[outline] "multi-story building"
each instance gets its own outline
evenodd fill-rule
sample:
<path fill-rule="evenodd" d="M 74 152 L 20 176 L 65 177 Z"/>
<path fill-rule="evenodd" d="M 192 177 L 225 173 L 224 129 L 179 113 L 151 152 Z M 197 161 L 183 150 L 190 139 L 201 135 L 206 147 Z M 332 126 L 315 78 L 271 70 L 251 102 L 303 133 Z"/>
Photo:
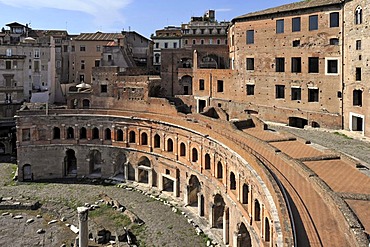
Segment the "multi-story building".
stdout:
<path fill-rule="evenodd" d="M 157 30 L 155 31 L 155 35 L 152 35 L 151 38 L 154 44 L 153 51 L 153 63 L 154 69 L 158 72 L 160 72 L 161 62 L 161 50 L 166 49 L 177 49 L 181 48 L 181 38 L 182 34 L 181 29 L 180 27 L 172 26 L 168 26 L 163 29 Z"/>
<path fill-rule="evenodd" d="M 343 48 L 344 52 L 343 74 L 343 97 L 344 101 L 343 108 L 344 128 L 351 131 L 357 132 L 361 135 L 370 136 L 370 123 L 369 119 L 370 115 L 370 99 L 369 95 L 370 91 L 370 87 L 367 81 L 370 75 L 369 63 L 370 55 L 370 39 L 368 33 L 368 28 L 370 24 L 370 1 L 363 1 L 358 0 L 346 2 L 343 13 L 344 15 L 344 27 L 343 34 L 344 44 Z"/>

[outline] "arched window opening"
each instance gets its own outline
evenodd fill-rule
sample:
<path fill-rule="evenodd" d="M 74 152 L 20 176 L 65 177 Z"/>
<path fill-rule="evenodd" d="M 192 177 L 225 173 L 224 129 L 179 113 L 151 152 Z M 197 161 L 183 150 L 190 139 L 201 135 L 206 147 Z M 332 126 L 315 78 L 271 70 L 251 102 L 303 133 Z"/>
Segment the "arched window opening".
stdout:
<path fill-rule="evenodd" d="M 355 22 L 356 26 L 358 24 L 362 24 L 362 7 L 360 6 L 358 6 L 355 11 Z"/>
<path fill-rule="evenodd" d="M 53 139 L 60 139 L 60 128 L 56 127 L 54 127 L 53 130 Z"/>
<path fill-rule="evenodd" d="M 105 140 L 111 140 L 111 130 L 108 128 L 106 128 L 105 131 Z"/>
<path fill-rule="evenodd" d="M 68 127 L 70 128 L 67 128 L 67 139 L 73 139 L 74 137 L 74 129 L 72 127 Z"/>
<path fill-rule="evenodd" d="M 148 137 L 147 133 L 143 132 L 141 135 L 141 145 L 148 145 Z"/>
<path fill-rule="evenodd" d="M 170 137 L 167 141 L 167 151 L 169 152 L 173 152 L 173 141 Z"/>
<path fill-rule="evenodd" d="M 205 155 L 205 169 L 207 170 L 211 169 L 211 161 L 210 156 L 207 152 Z"/>
<path fill-rule="evenodd" d="M 230 190 L 236 190 L 236 180 L 235 175 L 232 171 L 230 174 Z"/>
<path fill-rule="evenodd" d="M 251 241 L 251 237 L 244 223 L 241 223 L 240 226 L 237 237 L 237 242 L 236 246 L 251 247 L 252 245 Z"/>
<path fill-rule="evenodd" d="M 249 190 L 249 186 L 247 184 L 243 184 L 242 195 L 242 204 L 248 204 Z"/>
<path fill-rule="evenodd" d="M 136 133 L 134 131 L 130 131 L 129 134 L 129 143 L 135 143 L 136 141 Z"/>
<path fill-rule="evenodd" d="M 96 127 L 94 127 L 92 131 L 92 139 L 99 139 L 99 129 Z"/>
<path fill-rule="evenodd" d="M 217 164 L 217 177 L 218 179 L 222 179 L 223 177 L 223 167 L 221 162 L 219 161 Z"/>
<path fill-rule="evenodd" d="M 265 232 L 264 236 L 265 234 L 264 238 L 266 242 L 269 242 L 270 240 L 270 225 L 269 220 L 266 216 L 265 219 L 265 229 L 264 234 Z"/>
<path fill-rule="evenodd" d="M 180 156 L 186 156 L 186 147 L 184 143 L 181 143 L 180 146 Z"/>
<path fill-rule="evenodd" d="M 160 148 L 160 136 L 157 134 L 155 134 L 154 139 L 154 148 Z"/>
<path fill-rule="evenodd" d="M 80 130 L 80 139 L 86 139 L 87 137 L 87 131 L 85 127 L 82 127 Z"/>
<path fill-rule="evenodd" d="M 261 209 L 259 201 L 256 198 L 254 205 L 255 203 L 254 208 L 254 217 L 255 221 L 260 221 L 261 219 Z"/>
<path fill-rule="evenodd" d="M 83 102 L 83 109 L 88 109 L 90 106 L 90 101 L 88 99 L 84 99 Z"/>
<path fill-rule="evenodd" d="M 123 141 L 123 131 L 120 129 L 118 129 L 117 132 L 117 141 Z"/>
<path fill-rule="evenodd" d="M 198 152 L 196 148 L 193 148 L 192 151 L 192 162 L 197 162 L 198 160 Z"/>

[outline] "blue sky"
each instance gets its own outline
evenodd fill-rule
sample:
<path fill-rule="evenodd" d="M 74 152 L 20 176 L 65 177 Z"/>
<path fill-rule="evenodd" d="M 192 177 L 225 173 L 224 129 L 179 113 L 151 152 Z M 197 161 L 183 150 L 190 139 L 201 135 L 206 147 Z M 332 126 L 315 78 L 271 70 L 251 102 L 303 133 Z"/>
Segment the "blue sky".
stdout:
<path fill-rule="evenodd" d="M 0 0 L 0 7 L 1 11 L 0 20 L 0 26 L 3 27 L 7 24 L 15 21 L 24 24 L 29 23 L 32 29 L 51 29 L 66 30 L 71 34 L 78 34 L 84 32 L 94 32 L 98 31 L 107 32 L 118 32 L 131 29 L 149 38 L 151 34 L 157 30 L 169 25 L 179 26 L 190 21 L 191 16 L 202 16 L 207 10 L 212 9 L 216 10 L 216 19 L 220 21 L 225 20 L 230 20 L 237 16 L 256 11 L 285 4 L 300 1 L 298 0 L 190 0 L 186 1 L 170 0 Z"/>

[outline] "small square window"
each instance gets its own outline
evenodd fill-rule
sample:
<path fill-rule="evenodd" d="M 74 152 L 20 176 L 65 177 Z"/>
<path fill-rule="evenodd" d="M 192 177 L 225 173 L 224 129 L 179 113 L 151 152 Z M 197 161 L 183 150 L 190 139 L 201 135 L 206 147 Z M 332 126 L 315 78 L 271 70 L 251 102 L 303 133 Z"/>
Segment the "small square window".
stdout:
<path fill-rule="evenodd" d="M 101 85 L 101 93 L 107 93 L 107 85 Z"/>
<path fill-rule="evenodd" d="M 246 94 L 249 95 L 254 95 L 255 85 L 246 85 Z"/>
<path fill-rule="evenodd" d="M 278 99 L 284 99 L 285 97 L 285 86 L 283 85 L 275 85 L 275 98 Z"/>
<path fill-rule="evenodd" d="M 314 88 L 316 89 L 309 88 L 308 91 L 308 102 L 318 102 L 319 100 L 319 89 Z"/>
<path fill-rule="evenodd" d="M 223 92 L 224 91 L 224 87 L 223 80 L 217 80 L 217 92 Z"/>
<path fill-rule="evenodd" d="M 80 51 L 85 52 L 86 51 L 86 47 L 84 45 L 80 45 Z"/>
<path fill-rule="evenodd" d="M 30 129 L 22 129 L 22 141 L 30 141 Z"/>
<path fill-rule="evenodd" d="M 291 100 L 301 100 L 301 88 L 291 88 Z"/>
<path fill-rule="evenodd" d="M 296 18 L 292 18 L 292 32 L 297 32 L 301 31 L 301 18 L 299 17 L 294 17 Z"/>
<path fill-rule="evenodd" d="M 330 41 L 330 45 L 339 45 L 339 39 L 337 38 L 331 38 Z"/>
<path fill-rule="evenodd" d="M 338 72 L 338 60 L 336 59 L 327 59 L 326 64 L 327 65 L 326 72 L 328 74 L 337 74 Z"/>
<path fill-rule="evenodd" d="M 293 47 L 299 47 L 300 45 L 300 40 L 294 40 L 293 43 Z"/>
<path fill-rule="evenodd" d="M 276 33 L 284 33 L 284 19 L 280 19 L 282 20 L 276 20 Z"/>
<path fill-rule="evenodd" d="M 254 58 L 247 58 L 246 61 L 246 69 L 249 70 L 254 70 Z"/>
<path fill-rule="evenodd" d="M 246 43 L 249 44 L 254 44 L 254 30 L 247 30 L 246 34 L 247 34 L 246 40 L 247 39 Z"/>

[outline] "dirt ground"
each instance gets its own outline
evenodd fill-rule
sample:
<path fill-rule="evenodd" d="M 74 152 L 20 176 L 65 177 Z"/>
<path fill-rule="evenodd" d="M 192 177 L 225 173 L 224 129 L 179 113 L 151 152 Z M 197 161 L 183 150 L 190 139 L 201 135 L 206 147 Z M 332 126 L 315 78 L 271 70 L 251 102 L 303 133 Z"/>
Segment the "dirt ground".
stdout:
<path fill-rule="evenodd" d="M 0 246 L 4 247 L 47 246 L 71 246 L 77 235 L 65 224 L 71 224 L 78 227 L 77 207 L 87 204 L 99 204 L 101 207 L 89 212 L 89 232 L 95 234 L 97 230 L 106 229 L 116 236 L 124 233 L 123 227 L 131 229 L 138 239 L 138 246 L 187 246 L 206 246 L 206 235 L 197 235 L 195 229 L 180 212 L 173 212 L 170 207 L 152 197 L 145 195 L 139 191 L 120 188 L 114 185 L 63 183 L 19 183 L 11 181 L 15 168 L 15 164 L 0 163 L 0 198 L 7 199 L 13 198 L 12 202 L 33 202 L 37 201 L 41 203 L 41 207 L 36 210 L 0 210 Z M 134 213 L 145 223 L 141 226 L 131 223 L 119 212 L 99 202 L 101 193 L 105 193 L 110 197 L 117 200 L 125 207 Z M 117 242 L 112 246 L 128 246 L 123 242 Z M 40 229 L 44 229 L 44 233 L 36 233 Z M 28 220 L 34 221 L 27 224 Z M 57 222 L 51 223 L 52 219 Z"/>

